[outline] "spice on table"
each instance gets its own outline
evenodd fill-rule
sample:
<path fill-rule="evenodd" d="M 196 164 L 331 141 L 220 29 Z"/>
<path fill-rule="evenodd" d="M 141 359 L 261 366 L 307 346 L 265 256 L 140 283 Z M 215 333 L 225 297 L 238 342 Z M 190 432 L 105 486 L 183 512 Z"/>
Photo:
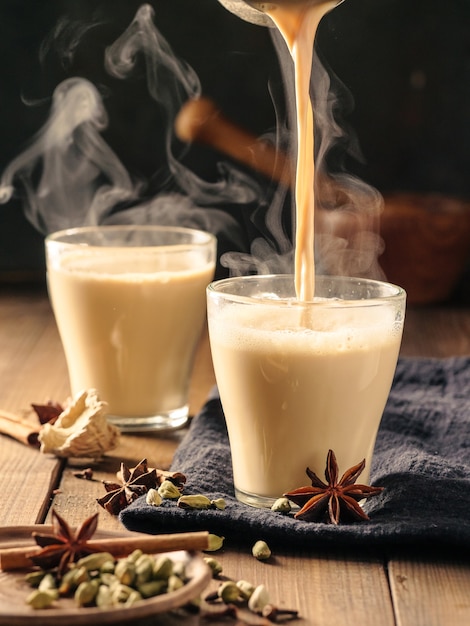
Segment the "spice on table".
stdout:
<path fill-rule="evenodd" d="M 262 540 L 258 540 L 252 547 L 252 554 L 257 560 L 264 561 L 268 560 L 271 556 L 272 553 L 271 550 L 266 542 Z"/>
<path fill-rule="evenodd" d="M 135 467 L 129 467 L 122 463 L 116 475 L 119 482 L 109 481 L 103 481 L 107 493 L 96 501 L 111 514 L 116 515 L 141 495 L 148 495 L 149 491 L 159 491 L 158 496 L 163 497 L 162 489 L 171 489 L 175 498 L 179 498 L 186 482 L 186 476 L 180 472 L 171 472 L 157 468 L 149 467 L 147 459 L 143 458 Z M 149 504 L 157 505 L 156 493 L 152 493 L 152 500 Z"/>
<path fill-rule="evenodd" d="M 100 458 L 108 451 L 116 447 L 120 436 L 120 430 L 107 420 L 107 403 L 100 399 L 97 390 L 93 389 L 81 391 L 75 395 L 54 423 L 48 422 L 42 425 L 39 432 L 39 438 L 42 453 L 50 453 L 60 457 L 77 457 Z"/>
<path fill-rule="evenodd" d="M 104 485 L 107 492 L 105 496 L 97 499 L 98 503 L 109 512 L 116 515 L 140 496 L 146 494 L 149 489 L 156 488 L 157 484 L 157 474 L 155 468 L 148 468 L 147 459 L 143 459 L 138 465 L 131 469 L 122 462 L 120 473 L 123 483 L 121 484 L 111 481 L 104 481 Z"/>
<path fill-rule="evenodd" d="M 369 520 L 368 516 L 363 510 L 359 503 L 363 499 L 378 495 L 383 491 L 383 487 L 374 487 L 355 483 L 365 466 L 365 459 L 345 472 L 338 481 L 338 465 L 334 452 L 330 449 L 327 456 L 325 473 L 326 483 L 321 480 L 313 471 L 307 468 L 306 472 L 311 481 L 311 486 L 304 486 L 283 495 L 302 508 L 293 517 L 307 521 L 328 521 L 334 524 L 339 524 L 342 520 L 351 521 Z"/>
<path fill-rule="evenodd" d="M 73 472 L 73 476 L 77 478 L 78 478 L 91 481 L 93 480 L 93 469 L 89 467 L 82 470 L 78 470 Z"/>
<path fill-rule="evenodd" d="M 216 578 L 222 573 L 223 569 L 221 564 L 215 559 L 211 557 L 204 557 L 204 559 L 205 563 L 209 566 L 212 572 L 213 578 Z"/>

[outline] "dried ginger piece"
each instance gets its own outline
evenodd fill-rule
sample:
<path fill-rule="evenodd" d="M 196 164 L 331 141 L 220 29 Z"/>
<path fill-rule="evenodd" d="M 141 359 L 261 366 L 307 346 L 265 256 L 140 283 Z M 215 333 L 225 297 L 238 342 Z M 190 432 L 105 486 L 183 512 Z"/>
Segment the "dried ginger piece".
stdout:
<path fill-rule="evenodd" d="M 50 453 L 60 457 L 77 457 L 100 458 L 106 452 L 116 447 L 120 434 L 119 429 L 106 420 L 107 403 L 99 399 L 98 392 L 94 389 L 80 391 L 73 399 L 70 405 L 64 409 L 54 424 L 45 423 L 39 432 L 40 450 L 44 453 Z"/>

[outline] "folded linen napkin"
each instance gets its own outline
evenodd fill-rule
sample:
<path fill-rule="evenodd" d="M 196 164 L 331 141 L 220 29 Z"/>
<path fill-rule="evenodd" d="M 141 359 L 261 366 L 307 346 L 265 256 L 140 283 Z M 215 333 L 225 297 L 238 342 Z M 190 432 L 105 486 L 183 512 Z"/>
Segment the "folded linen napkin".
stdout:
<path fill-rule="evenodd" d="M 368 522 L 335 525 L 302 521 L 272 511 L 250 507 L 237 501 L 234 496 L 230 451 L 224 417 L 216 389 L 198 416 L 194 418 L 189 430 L 176 452 L 171 469 L 182 471 L 189 478 L 184 493 L 203 493 L 211 498 L 224 497 L 227 503 L 226 510 L 189 511 L 178 508 L 173 502 L 165 501 L 161 507 L 148 506 L 142 496 L 121 513 L 121 520 L 128 529 L 151 533 L 205 530 L 239 542 L 250 542 L 262 538 L 272 545 L 295 546 L 354 546 L 365 547 L 412 546 L 470 547 L 470 358 L 434 359 L 403 358 L 399 360 L 390 397 L 379 430 L 371 471 L 371 484 L 386 487 L 380 495 L 366 502 L 365 509 L 371 518 Z"/>

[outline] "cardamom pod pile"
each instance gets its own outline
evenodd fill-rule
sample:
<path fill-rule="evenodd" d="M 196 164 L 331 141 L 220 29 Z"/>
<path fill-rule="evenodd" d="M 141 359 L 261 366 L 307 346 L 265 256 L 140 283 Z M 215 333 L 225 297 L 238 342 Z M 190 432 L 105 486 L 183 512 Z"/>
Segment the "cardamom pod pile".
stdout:
<path fill-rule="evenodd" d="M 43 609 L 50 608 L 62 597 L 74 597 L 77 607 L 97 606 L 102 608 L 129 607 L 142 600 L 173 591 L 182 587 L 188 580 L 183 561 L 176 562 L 166 555 L 153 556 L 136 549 L 129 556 L 117 560 L 107 552 L 92 553 L 79 560 L 71 566 L 58 582 L 52 572 L 45 570 L 37 570 L 26 575 L 27 582 L 35 588 L 26 601 L 33 609 Z"/>

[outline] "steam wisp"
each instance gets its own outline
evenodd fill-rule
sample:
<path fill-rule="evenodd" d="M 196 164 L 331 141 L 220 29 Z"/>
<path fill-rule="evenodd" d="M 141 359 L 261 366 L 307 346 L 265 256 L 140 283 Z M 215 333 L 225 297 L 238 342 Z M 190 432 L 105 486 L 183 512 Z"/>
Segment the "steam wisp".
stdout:
<path fill-rule="evenodd" d="M 285 209 L 289 192 L 289 163 L 295 165 L 295 135 L 293 128 L 292 60 L 285 44 L 273 29 L 272 35 L 286 82 L 287 109 L 291 119 L 282 119 L 281 108 L 273 101 L 278 119 L 275 140 L 258 138 L 256 148 L 261 146 L 280 170 L 266 171 L 273 179 L 265 188 L 243 168 L 227 160 L 220 161 L 217 181 L 205 181 L 184 165 L 184 157 L 194 136 L 178 141 L 175 135 L 175 121 L 188 104 L 204 100 L 202 87 L 194 69 L 175 55 L 170 45 L 156 27 L 154 9 L 143 3 L 127 28 L 106 50 L 103 64 L 110 76 L 123 81 L 136 80 L 144 66 L 148 94 L 164 118 L 167 179 L 157 193 L 149 194 L 148 182 L 137 179 L 127 171 L 120 158 L 105 141 L 102 134 L 112 122 L 108 117 L 104 96 L 97 87 L 84 78 L 74 77 L 59 83 L 53 95 L 49 118 L 33 139 L 27 149 L 11 161 L 0 179 L 0 202 L 7 202 L 17 190 L 24 189 L 24 211 L 31 223 L 44 234 L 73 226 L 120 223 L 181 225 L 199 228 L 228 237 L 235 251 L 223 255 L 221 261 L 233 274 L 293 272 L 292 228 L 286 228 Z M 344 99 L 346 92 L 334 75 L 323 67 L 318 57 L 314 55 L 311 88 L 314 101 L 316 128 L 316 203 L 315 244 L 317 272 L 383 278 L 377 259 L 383 245 L 377 231 L 383 200 L 377 191 L 349 174 L 337 162 L 333 171 L 327 164 L 331 150 L 339 144 L 345 152 L 358 150 L 337 120 L 340 98 Z M 239 224 L 224 208 L 257 206 L 251 218 L 259 237 L 254 237 L 249 251 L 245 249 L 245 236 Z M 68 46 L 64 45 L 65 62 L 69 62 L 81 42 L 73 37 Z M 63 41 L 68 31 L 62 19 L 55 32 Z M 220 135 L 224 126 L 231 123 L 220 113 L 223 123 L 215 131 Z M 217 137 L 219 151 L 224 143 L 224 136 Z M 282 153 L 287 142 L 290 146 L 289 156 Z M 256 169 L 258 154 L 251 164 Z M 140 106 L 135 102 L 136 116 Z"/>

